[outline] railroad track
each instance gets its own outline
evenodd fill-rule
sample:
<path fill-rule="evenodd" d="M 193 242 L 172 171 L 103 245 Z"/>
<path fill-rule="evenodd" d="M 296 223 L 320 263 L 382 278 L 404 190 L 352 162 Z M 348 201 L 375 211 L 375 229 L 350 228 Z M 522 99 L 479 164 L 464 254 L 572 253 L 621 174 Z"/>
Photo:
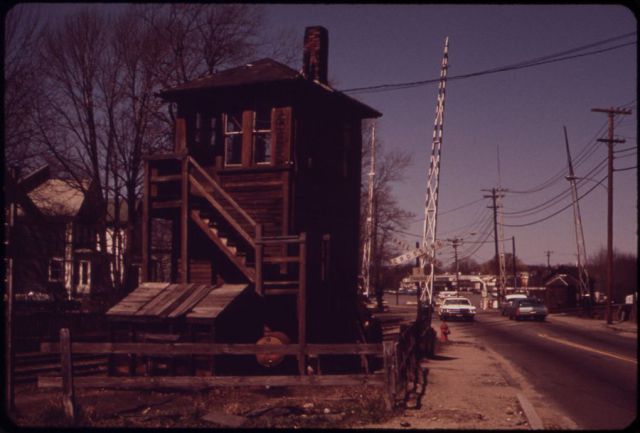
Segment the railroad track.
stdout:
<path fill-rule="evenodd" d="M 38 376 L 55 375 L 59 375 L 61 371 L 60 358 L 60 354 L 55 354 L 36 352 L 28 352 L 24 353 L 17 353 L 15 360 L 15 383 L 21 384 L 36 383 Z M 83 376 L 99 374 L 107 371 L 107 361 L 108 357 L 104 355 L 80 354 L 74 354 L 72 358 L 74 376 Z"/>

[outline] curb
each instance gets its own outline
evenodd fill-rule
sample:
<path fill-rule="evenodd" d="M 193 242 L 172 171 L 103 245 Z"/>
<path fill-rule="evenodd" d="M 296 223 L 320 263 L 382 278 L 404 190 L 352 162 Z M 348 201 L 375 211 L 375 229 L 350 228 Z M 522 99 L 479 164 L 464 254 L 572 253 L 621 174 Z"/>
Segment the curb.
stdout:
<path fill-rule="evenodd" d="M 634 333 L 636 334 L 638 333 L 638 329 L 636 328 L 630 328 L 622 327 L 615 325 L 604 325 L 608 328 L 614 330 L 618 332 Z"/>
<path fill-rule="evenodd" d="M 533 406 L 525 396 L 521 393 L 517 393 L 517 398 L 524 413 L 527 419 L 529 425 L 531 430 L 541 430 L 545 428 L 540 418 L 535 410 Z"/>

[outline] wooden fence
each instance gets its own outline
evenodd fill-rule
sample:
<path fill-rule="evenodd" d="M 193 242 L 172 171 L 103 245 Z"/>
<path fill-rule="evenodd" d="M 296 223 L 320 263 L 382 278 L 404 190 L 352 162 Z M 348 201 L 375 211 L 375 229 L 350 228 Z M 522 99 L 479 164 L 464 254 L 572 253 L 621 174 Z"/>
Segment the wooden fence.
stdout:
<path fill-rule="evenodd" d="M 391 409 L 399 403 L 406 402 L 408 395 L 414 392 L 423 379 L 420 364 L 424 346 L 419 339 L 425 337 L 424 329 L 415 323 L 403 325 L 397 340 L 371 344 L 305 344 L 304 349 L 306 356 L 314 358 L 325 355 L 369 355 L 383 358 L 383 367 L 381 371 L 363 374 L 239 376 L 140 376 L 136 377 L 94 376 L 74 377 L 72 354 L 101 354 L 110 355 L 121 354 L 149 356 L 154 355 L 172 356 L 197 355 L 250 355 L 265 354 L 298 355 L 301 349 L 298 344 L 275 345 L 190 343 L 94 343 L 72 342 L 67 328 L 60 329 L 60 343 L 41 343 L 41 351 L 47 353 L 61 353 L 61 376 L 38 376 L 38 388 L 62 388 L 62 400 L 65 413 L 69 420 L 75 420 L 76 412 L 75 389 L 80 388 L 101 388 L 155 390 L 161 389 L 184 390 L 201 390 L 209 388 L 228 386 L 337 386 L 372 385 L 382 387 L 387 408 Z"/>

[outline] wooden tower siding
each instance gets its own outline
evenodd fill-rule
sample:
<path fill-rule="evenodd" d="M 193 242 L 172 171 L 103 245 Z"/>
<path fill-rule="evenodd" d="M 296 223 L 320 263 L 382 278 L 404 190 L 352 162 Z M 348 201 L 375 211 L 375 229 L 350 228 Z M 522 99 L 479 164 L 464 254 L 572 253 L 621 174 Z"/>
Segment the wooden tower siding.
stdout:
<path fill-rule="evenodd" d="M 351 317 L 356 304 L 359 242 L 361 129 L 361 119 L 339 110 L 331 110 L 321 102 L 315 106 L 301 105 L 299 111 L 296 149 L 298 153 L 299 168 L 297 173 L 293 206 L 294 224 L 293 230 L 332 234 L 328 253 L 330 257 L 328 275 L 324 290 L 316 295 L 315 303 L 325 305 L 324 309 L 315 311 L 318 320 L 309 320 L 326 329 L 316 330 L 313 334 L 341 335 L 339 329 L 348 326 L 339 319 Z M 328 321 L 322 318 L 323 311 L 333 311 L 336 320 Z M 328 114 L 319 118 L 317 111 L 323 111 Z"/>
<path fill-rule="evenodd" d="M 318 40 L 305 41 L 305 66 L 302 74 L 269 58 L 225 71 L 161 92 L 160 96 L 177 106 L 174 153 L 165 155 L 151 155 L 146 158 L 143 209 L 143 279 L 148 282 L 149 272 L 151 222 L 154 217 L 173 220 L 172 273 L 175 282 L 204 284 L 243 283 L 253 288 L 261 301 L 253 306 L 261 310 L 265 324 L 287 333 L 294 340 L 308 335 L 317 341 L 340 341 L 351 333 L 347 322 L 354 319 L 357 291 L 360 197 L 361 121 L 365 118 L 379 117 L 380 113 L 329 87 L 326 82 L 326 29 L 316 28 L 307 34 Z M 254 114 L 266 109 L 270 110 L 269 125 L 271 144 L 269 160 L 259 164 L 253 156 L 255 128 L 266 130 L 266 123 L 254 124 Z M 232 136 L 241 151 L 232 165 L 225 160 L 225 136 Z M 225 134 L 225 115 L 236 113 L 240 124 L 229 134 Z"/>

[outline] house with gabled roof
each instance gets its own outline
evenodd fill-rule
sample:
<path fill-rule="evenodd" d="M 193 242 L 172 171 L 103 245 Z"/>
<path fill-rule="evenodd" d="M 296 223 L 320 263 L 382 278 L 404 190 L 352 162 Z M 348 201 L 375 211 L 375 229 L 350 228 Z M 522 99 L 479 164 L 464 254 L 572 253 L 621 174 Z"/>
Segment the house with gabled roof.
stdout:
<path fill-rule="evenodd" d="M 50 177 L 47 166 L 25 176 L 10 181 L 15 187 L 16 214 L 11 236 L 11 252 L 13 259 L 13 283 L 15 292 L 19 298 L 38 293 L 59 299 L 75 299 L 92 296 L 109 289 L 109 259 L 106 252 L 100 250 L 98 239 L 98 222 L 103 217 L 101 192 L 89 181 L 76 182 L 71 180 Z"/>

